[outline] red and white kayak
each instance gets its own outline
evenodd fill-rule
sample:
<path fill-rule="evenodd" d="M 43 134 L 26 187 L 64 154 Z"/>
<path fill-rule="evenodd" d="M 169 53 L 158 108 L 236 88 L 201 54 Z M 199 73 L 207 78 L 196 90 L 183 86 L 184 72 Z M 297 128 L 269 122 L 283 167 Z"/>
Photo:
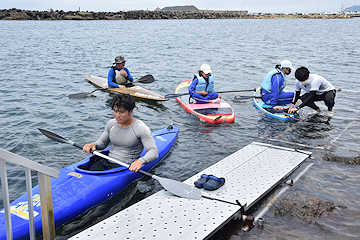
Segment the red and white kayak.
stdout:
<path fill-rule="evenodd" d="M 193 99 L 190 98 L 189 95 L 184 95 L 176 98 L 176 99 L 180 104 L 183 107 L 190 113 L 196 115 L 199 119 L 201 121 L 213 124 L 225 123 L 230 123 L 234 122 L 235 118 L 235 114 L 233 109 L 223 98 L 220 103 L 211 103 L 201 104 L 193 103 Z M 183 94 L 188 92 L 188 88 L 192 82 L 191 80 L 186 80 L 179 84 L 173 93 L 178 94 Z"/>

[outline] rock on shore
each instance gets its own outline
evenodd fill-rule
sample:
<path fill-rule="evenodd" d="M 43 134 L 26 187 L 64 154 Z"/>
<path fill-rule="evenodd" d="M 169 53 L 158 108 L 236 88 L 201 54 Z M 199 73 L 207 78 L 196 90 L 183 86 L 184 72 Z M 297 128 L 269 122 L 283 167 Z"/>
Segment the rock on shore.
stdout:
<path fill-rule="evenodd" d="M 247 11 L 215 11 L 211 10 L 187 11 L 148 11 L 142 10 L 130 11 L 108 12 L 68 11 L 66 12 L 62 10 L 38 11 L 23 10 L 14 8 L 6 10 L 0 10 L 0 20 L 123 20 L 146 19 L 227 19 L 248 18 L 252 19 L 277 18 L 347 18 L 351 16 L 343 15 L 322 15 L 316 14 L 306 15 L 298 14 L 300 15 L 270 14 L 247 14 Z"/>

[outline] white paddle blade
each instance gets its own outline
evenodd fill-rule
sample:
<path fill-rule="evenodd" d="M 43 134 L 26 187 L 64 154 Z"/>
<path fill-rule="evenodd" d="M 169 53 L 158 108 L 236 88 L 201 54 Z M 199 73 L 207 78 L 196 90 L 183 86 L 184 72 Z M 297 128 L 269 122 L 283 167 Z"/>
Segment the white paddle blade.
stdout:
<path fill-rule="evenodd" d="M 177 181 L 171 179 L 163 178 L 154 175 L 151 177 L 157 180 L 158 180 L 163 187 L 165 189 L 175 195 L 181 197 L 191 199 L 199 199 L 203 196 L 202 195 L 200 190 L 194 186 L 188 185 L 188 184 Z"/>

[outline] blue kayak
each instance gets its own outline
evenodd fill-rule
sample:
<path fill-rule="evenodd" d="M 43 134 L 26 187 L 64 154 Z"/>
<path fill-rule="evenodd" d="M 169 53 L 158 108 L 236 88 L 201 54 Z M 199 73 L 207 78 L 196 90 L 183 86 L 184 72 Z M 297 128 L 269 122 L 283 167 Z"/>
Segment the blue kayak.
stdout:
<path fill-rule="evenodd" d="M 82 166 L 89 164 L 91 156 L 81 161 L 66 167 L 60 170 L 59 178 L 51 178 L 54 218 L 56 228 L 68 222 L 92 208 L 108 200 L 123 190 L 132 183 L 140 179 L 143 175 L 139 173 L 134 173 L 123 167 L 114 168 L 109 170 L 101 171 L 91 171 L 82 169 Z M 13 236 L 14 239 L 29 239 L 29 220 L 27 195 L 26 193 L 10 204 Z M 157 130 L 152 133 L 158 149 L 159 157 L 154 161 L 143 166 L 141 169 L 148 172 L 166 157 L 172 148 L 177 138 L 179 130 L 177 126 L 170 125 L 168 128 Z M 33 189 L 33 199 L 35 228 L 37 237 L 42 235 L 41 209 L 39 187 L 35 186 Z M 4 209 L 0 210 L 0 240 L 6 239 L 6 229 Z M 108 147 L 102 153 L 106 154 L 110 151 Z M 145 150 L 143 150 L 142 157 L 145 153 Z"/>
<path fill-rule="evenodd" d="M 290 114 L 283 112 L 276 112 L 273 110 L 271 105 L 268 105 L 263 102 L 260 97 L 261 96 L 260 92 L 261 88 L 259 88 L 255 91 L 257 92 L 254 92 L 252 100 L 255 107 L 256 108 L 267 115 L 268 116 L 277 119 L 285 121 L 289 121 L 292 119 L 296 120 L 297 119 L 297 115 L 295 114 Z M 278 105 L 284 107 L 288 107 L 292 104 L 287 104 L 289 105 Z"/>

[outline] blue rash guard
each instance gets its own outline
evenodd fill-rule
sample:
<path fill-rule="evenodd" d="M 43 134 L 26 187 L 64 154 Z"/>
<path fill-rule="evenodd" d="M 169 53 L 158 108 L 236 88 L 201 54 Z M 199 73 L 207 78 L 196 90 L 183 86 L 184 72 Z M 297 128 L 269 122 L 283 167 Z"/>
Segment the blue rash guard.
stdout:
<path fill-rule="evenodd" d="M 111 68 L 108 73 L 108 86 L 111 87 L 117 87 L 120 85 L 114 82 L 116 72 L 115 74 L 115 71 L 112 69 L 114 68 Z M 125 78 L 131 82 L 133 82 L 133 78 L 130 73 L 128 69 L 126 68 L 123 69 L 127 72 L 128 76 L 129 77 Z M 119 71 L 122 70 L 120 69 L 115 66 L 115 69 Z"/>

